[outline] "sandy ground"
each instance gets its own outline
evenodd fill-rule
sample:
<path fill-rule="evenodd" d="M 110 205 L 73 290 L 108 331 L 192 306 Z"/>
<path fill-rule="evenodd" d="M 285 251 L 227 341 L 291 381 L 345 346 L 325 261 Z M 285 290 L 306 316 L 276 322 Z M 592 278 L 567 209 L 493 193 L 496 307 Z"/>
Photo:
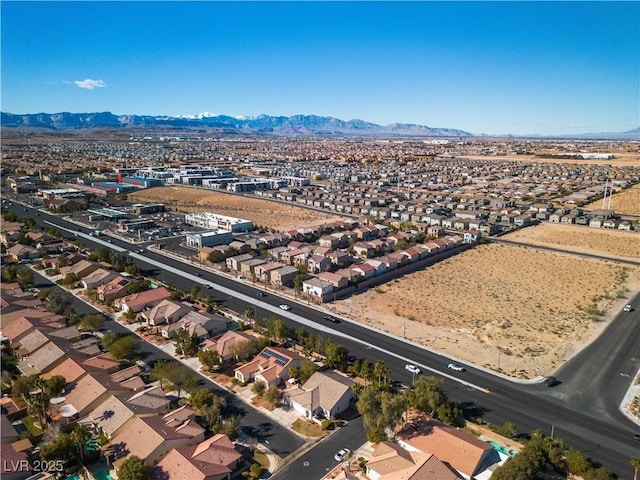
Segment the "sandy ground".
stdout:
<path fill-rule="evenodd" d="M 618 214 L 631 214 L 640 215 L 640 183 L 618 193 L 615 193 L 611 198 L 610 208 Z M 598 200 L 587 205 L 583 208 L 590 210 L 602 209 L 602 200 Z M 607 199 L 607 206 L 609 206 L 609 200 Z"/>
<path fill-rule="evenodd" d="M 640 269 L 612 263 L 518 247 L 491 244 L 479 246 L 425 270 L 404 276 L 375 290 L 371 290 L 327 307 L 338 313 L 399 336 L 404 337 L 455 357 L 521 378 L 532 378 L 538 375 L 548 375 L 597 336 L 609 319 L 621 309 L 629 296 L 640 288 Z M 596 308 L 604 314 L 594 316 L 589 311 Z"/>
<path fill-rule="evenodd" d="M 243 197 L 218 192 L 186 187 L 174 187 L 166 186 L 142 190 L 128 195 L 129 200 L 137 202 L 160 202 L 175 210 L 186 212 L 209 212 L 251 220 L 257 226 L 262 226 L 282 232 L 300 228 L 305 228 L 318 225 L 339 219 L 340 217 L 297 207 L 259 199 Z"/>
<path fill-rule="evenodd" d="M 460 155 L 456 157 L 463 159 L 476 160 L 513 161 L 544 163 L 563 164 L 573 164 L 590 165 L 594 166 L 599 165 L 610 165 L 615 167 L 624 166 L 640 166 L 640 159 L 637 151 L 625 152 L 616 151 L 610 152 L 607 149 L 606 153 L 615 153 L 616 159 L 595 159 L 591 160 L 577 159 L 542 158 L 535 155 L 518 155 L 514 154 L 504 155 Z"/>
<path fill-rule="evenodd" d="M 587 253 L 640 261 L 640 232 L 632 232 L 616 230 L 598 229 L 583 226 L 559 224 L 545 222 L 538 225 L 513 232 L 503 237 L 508 240 L 540 245 L 583 253 Z"/>

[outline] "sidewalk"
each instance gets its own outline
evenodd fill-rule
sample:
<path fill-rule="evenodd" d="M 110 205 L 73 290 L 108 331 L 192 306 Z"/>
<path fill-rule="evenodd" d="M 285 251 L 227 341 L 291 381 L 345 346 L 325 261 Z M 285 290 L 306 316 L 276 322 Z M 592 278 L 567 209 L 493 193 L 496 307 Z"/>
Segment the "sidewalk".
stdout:
<path fill-rule="evenodd" d="M 631 421 L 640 426 L 640 370 L 639 370 L 630 385 L 620 405 L 619 410 Z M 634 399 L 635 401 L 635 407 L 634 404 Z"/>

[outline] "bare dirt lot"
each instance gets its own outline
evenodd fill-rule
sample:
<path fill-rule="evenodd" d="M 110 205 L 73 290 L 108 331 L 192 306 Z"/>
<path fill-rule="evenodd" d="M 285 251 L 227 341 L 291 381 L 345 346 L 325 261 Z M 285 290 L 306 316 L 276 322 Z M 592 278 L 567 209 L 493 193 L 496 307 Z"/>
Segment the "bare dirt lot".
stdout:
<path fill-rule="evenodd" d="M 377 289 L 368 291 L 328 307 L 338 313 L 470 362 L 498 370 L 515 377 L 526 378 L 549 374 L 593 339 L 604 327 L 611 316 L 621 309 L 629 295 L 640 288 L 640 269 L 607 262 L 519 247 L 491 244 L 479 246 L 425 270 L 407 275 Z"/>
<path fill-rule="evenodd" d="M 545 246 L 578 252 L 638 261 L 640 257 L 640 233 L 616 230 L 598 229 L 583 226 L 549 223 L 545 223 L 519 230 L 509 234 L 503 238 L 510 240 L 532 244 Z"/>
<path fill-rule="evenodd" d="M 640 215 L 640 183 L 629 188 L 617 193 L 614 193 L 611 199 L 610 208 L 618 214 L 631 214 Z M 585 206 L 584 209 L 594 210 L 602 208 L 602 199 L 591 203 Z M 609 200 L 606 201 L 608 208 Z"/>
<path fill-rule="evenodd" d="M 515 161 L 542 163 L 591 165 L 593 166 L 602 165 L 610 165 L 614 167 L 627 166 L 640 166 L 640 159 L 637 151 L 623 152 L 614 151 L 616 158 L 612 159 L 590 159 L 586 160 L 581 158 L 567 158 L 569 159 L 539 157 L 533 154 L 527 154 L 517 155 L 513 154 L 505 155 L 461 155 L 458 157 L 462 159 L 477 160 Z M 548 153 L 556 153 L 551 151 Z"/>
<path fill-rule="evenodd" d="M 163 203 L 168 207 L 187 213 L 208 211 L 214 213 L 250 220 L 256 225 L 282 232 L 300 228 L 305 228 L 318 225 L 340 218 L 310 210 L 269 201 L 186 187 L 174 187 L 166 186 L 142 190 L 128 195 L 129 200 L 137 202 L 158 202 Z"/>

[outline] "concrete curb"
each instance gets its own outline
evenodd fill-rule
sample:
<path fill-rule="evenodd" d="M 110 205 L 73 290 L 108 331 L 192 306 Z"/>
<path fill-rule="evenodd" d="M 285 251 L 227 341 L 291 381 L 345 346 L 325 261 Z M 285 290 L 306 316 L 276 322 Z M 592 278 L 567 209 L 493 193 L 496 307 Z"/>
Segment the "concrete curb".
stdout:
<path fill-rule="evenodd" d="M 638 406 L 636 412 L 632 412 L 632 404 L 636 396 L 640 400 L 640 369 L 633 379 L 619 406 L 619 411 L 631 421 L 640 427 L 640 403 Z"/>

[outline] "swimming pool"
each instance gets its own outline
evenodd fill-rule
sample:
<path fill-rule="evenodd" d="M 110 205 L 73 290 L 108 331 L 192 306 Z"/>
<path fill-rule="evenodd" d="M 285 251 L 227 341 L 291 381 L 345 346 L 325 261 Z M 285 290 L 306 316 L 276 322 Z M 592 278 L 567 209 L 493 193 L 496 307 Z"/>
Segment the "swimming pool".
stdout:
<path fill-rule="evenodd" d="M 499 452 L 512 457 L 516 455 L 518 453 L 514 450 L 510 450 L 494 441 L 490 440 L 486 442 L 491 445 L 493 449 Z"/>

